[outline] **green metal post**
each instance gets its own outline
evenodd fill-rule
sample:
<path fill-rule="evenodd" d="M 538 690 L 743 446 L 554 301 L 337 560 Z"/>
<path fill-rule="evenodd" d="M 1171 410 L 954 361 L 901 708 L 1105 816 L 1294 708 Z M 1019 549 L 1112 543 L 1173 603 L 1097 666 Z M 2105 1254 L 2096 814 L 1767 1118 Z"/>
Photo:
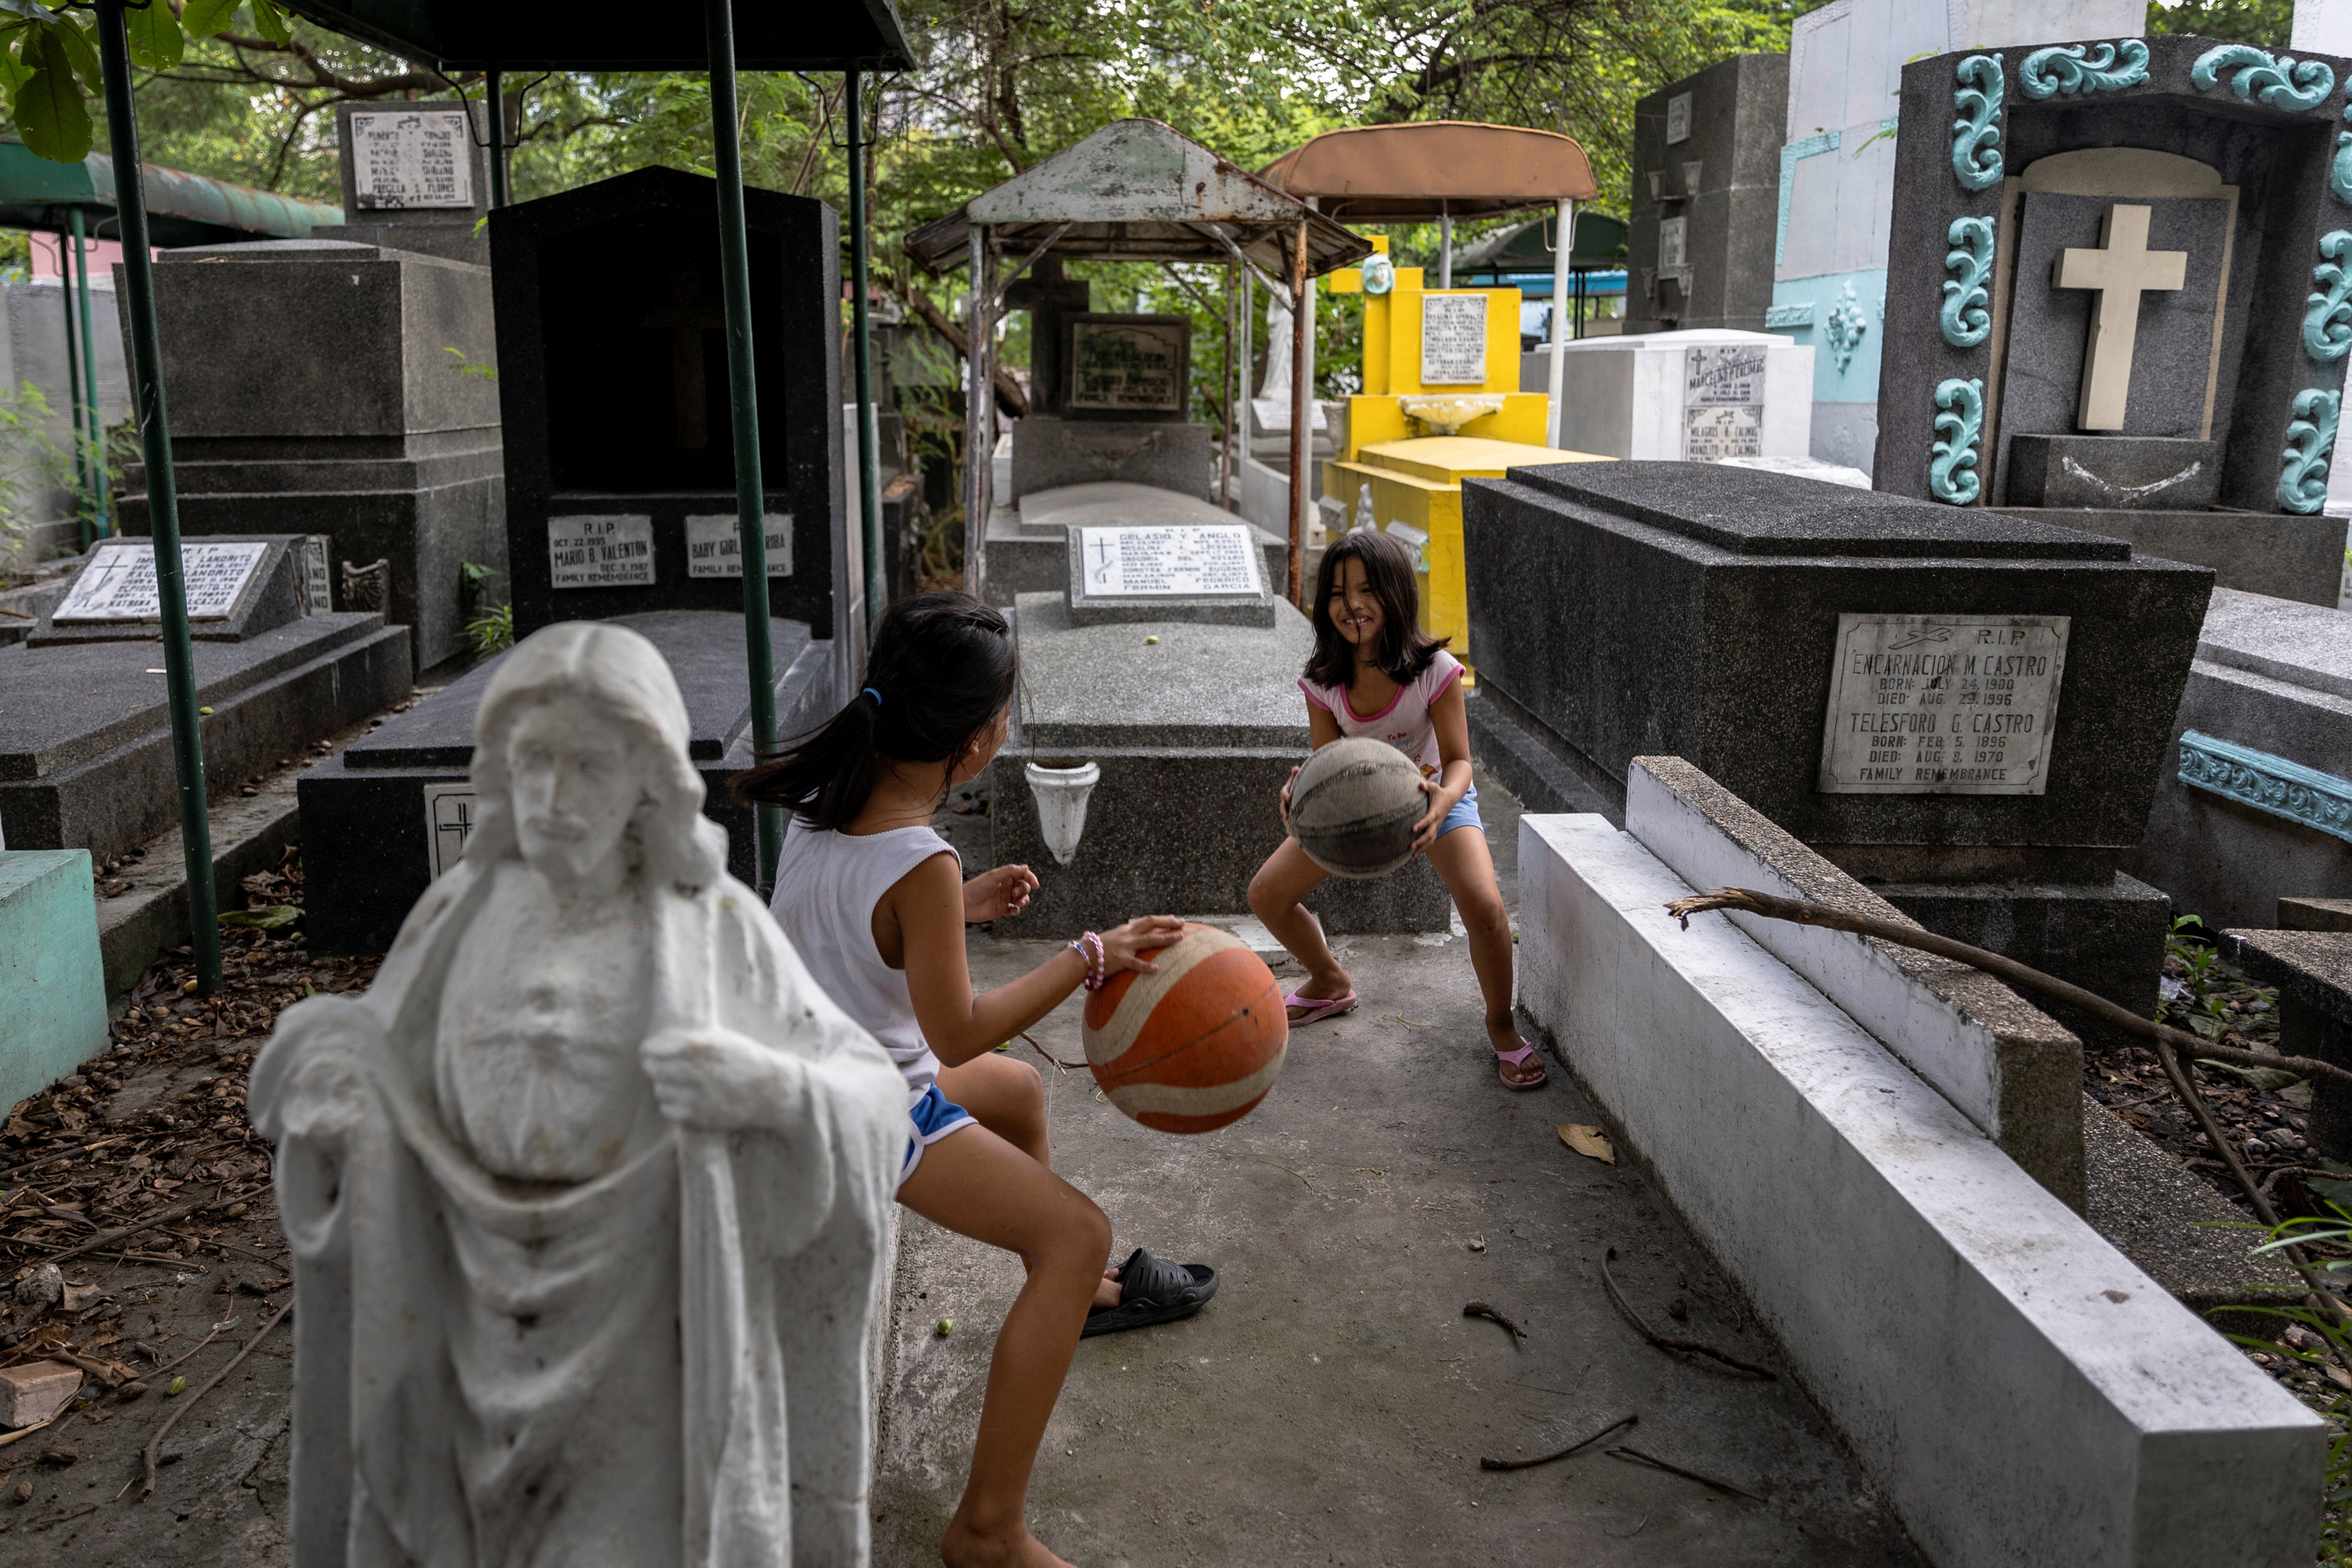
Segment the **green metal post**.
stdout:
<path fill-rule="evenodd" d="M 192 947 L 198 994 L 209 995 L 221 986 L 222 968 L 206 792 L 178 526 L 174 474 L 161 366 L 159 326 L 122 0 L 95 0 L 123 255 L 138 421 L 142 441 L 167 689 L 182 823 Z"/>
<path fill-rule="evenodd" d="M 511 201 L 504 125 L 503 73 L 496 68 L 486 71 L 485 83 L 491 138 L 490 153 L 490 206 L 499 208 L 508 205 Z"/>
<path fill-rule="evenodd" d="M 753 351 L 747 226 L 741 171 L 730 0 L 705 0 L 729 366 L 751 723 L 756 754 L 764 760 L 778 752 L 768 576 L 764 541 L 764 501 Z M 762 804 L 756 811 L 756 859 L 759 890 L 764 895 L 771 885 L 784 828 L 781 807 Z"/>
<path fill-rule="evenodd" d="M 851 231 L 855 393 L 857 408 L 858 445 L 857 462 L 865 565 L 864 578 L 868 640 L 878 624 L 886 597 L 877 467 L 877 416 L 872 395 L 868 245 L 861 73 L 854 69 L 845 73 L 848 176 L 848 214 Z"/>
<path fill-rule="evenodd" d="M 91 543 L 90 493 L 88 467 L 89 450 L 85 437 L 81 372 L 75 318 L 74 259 L 67 254 L 64 232 L 57 233 L 60 254 L 60 296 L 64 308 L 65 349 L 74 436 L 75 496 L 80 547 L 86 551 Z"/>
<path fill-rule="evenodd" d="M 83 212 L 77 206 L 71 212 L 83 364 L 82 383 L 89 413 L 89 461 L 94 531 L 99 539 L 111 536 L 110 483 L 106 466 L 105 424 L 100 404 L 94 342 Z"/>

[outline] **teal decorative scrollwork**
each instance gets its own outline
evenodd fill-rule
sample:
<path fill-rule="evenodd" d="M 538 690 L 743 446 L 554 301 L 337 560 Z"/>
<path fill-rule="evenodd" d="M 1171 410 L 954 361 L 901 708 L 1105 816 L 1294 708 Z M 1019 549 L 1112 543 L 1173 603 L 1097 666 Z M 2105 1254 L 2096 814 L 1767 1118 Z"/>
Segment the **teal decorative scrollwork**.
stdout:
<path fill-rule="evenodd" d="M 2352 781 L 2247 746 L 2191 731 L 2184 731 L 2179 742 L 2179 777 L 2182 783 L 2236 801 L 2318 832 L 2352 842 Z"/>
<path fill-rule="evenodd" d="M 2041 48 L 2027 56 L 2019 70 L 2019 85 L 2027 97 L 2038 100 L 2060 94 L 2071 95 L 2119 90 L 2147 83 L 2150 50 L 2143 39 L 2133 38 L 2112 44 L 2063 46 Z M 2120 51 L 2123 68 L 2114 69 Z"/>
<path fill-rule="evenodd" d="M 1989 285 L 1993 270 L 1995 224 L 1990 217 L 1960 217 L 1950 225 L 1947 238 L 1956 248 L 1948 253 L 1944 265 L 1957 276 L 1943 283 L 1944 300 L 1938 316 L 1944 340 L 1955 348 L 1972 348 L 1983 342 L 1990 332 Z"/>
<path fill-rule="evenodd" d="M 2002 179 L 2003 156 L 1995 143 L 2000 141 L 2004 89 L 2003 56 L 1978 54 L 1961 60 L 1955 74 L 1959 86 L 1953 101 L 1959 117 L 1955 120 L 1951 162 L 1956 175 L 1965 189 L 1979 193 Z"/>
<path fill-rule="evenodd" d="M 1824 336 L 1840 375 L 1845 374 L 1871 323 L 1867 309 L 1857 296 L 1853 284 L 1849 279 L 1843 286 L 1842 299 L 1828 311 L 1824 326 Z"/>
<path fill-rule="evenodd" d="M 2288 512 L 2313 516 L 2323 511 L 2326 497 L 2326 480 L 2333 443 L 2336 436 L 2342 395 L 2338 390 L 2306 389 L 2297 394 L 2293 402 L 2283 469 L 2276 491 L 2280 505 Z"/>
<path fill-rule="evenodd" d="M 2352 276 L 2342 264 L 2352 250 L 2352 231 L 2336 230 L 2325 235 L 2319 242 L 2320 253 L 2328 259 L 2314 269 L 2312 280 L 2325 291 L 2309 294 L 2302 334 L 2306 352 L 2316 362 L 2328 364 L 2343 358 L 2352 348 Z"/>
<path fill-rule="evenodd" d="M 2233 71 L 2230 90 L 2242 101 L 2257 96 L 2267 108 L 2308 110 L 2318 106 L 2335 88 L 2333 68 L 2316 59 L 2298 62 L 2287 55 L 2275 56 L 2249 44 L 2229 44 L 2214 47 L 2199 58 L 2190 69 L 2191 82 L 2201 90 L 2213 89 L 2222 71 Z"/>
<path fill-rule="evenodd" d="M 2337 199 L 2347 204 L 2352 204 L 2352 131 L 2339 132 L 2336 150 L 2330 167 L 2329 183 L 2331 190 Z M 2347 121 L 2352 121 L 2352 103 L 2347 103 L 2345 112 Z"/>
<path fill-rule="evenodd" d="M 1949 378 L 1937 385 L 1934 403 L 1942 412 L 1935 418 L 1934 428 L 1940 437 L 1931 445 L 1930 491 L 1936 500 L 1956 505 L 1967 505 L 1976 500 L 1982 484 L 1975 470 L 1979 458 L 1976 448 L 1981 428 L 1983 407 L 1983 381 L 1979 378 Z"/>

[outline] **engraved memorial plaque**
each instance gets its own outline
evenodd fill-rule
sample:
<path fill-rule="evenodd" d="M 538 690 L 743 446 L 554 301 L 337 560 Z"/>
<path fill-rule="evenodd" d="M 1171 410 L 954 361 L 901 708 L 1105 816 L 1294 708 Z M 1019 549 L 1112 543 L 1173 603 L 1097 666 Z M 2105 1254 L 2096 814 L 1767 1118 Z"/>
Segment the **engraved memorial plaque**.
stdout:
<path fill-rule="evenodd" d="M 1488 296 L 1483 293 L 1466 294 L 1427 293 L 1423 296 L 1421 381 L 1424 385 L 1484 384 L 1487 378 L 1486 337 Z"/>
<path fill-rule="evenodd" d="M 423 793 L 427 831 L 427 849 L 431 878 L 436 879 L 460 861 L 476 823 L 477 795 L 472 782 L 424 784 Z"/>
<path fill-rule="evenodd" d="M 1685 351 L 1683 459 L 1711 462 L 1724 458 L 1760 456 L 1767 352 L 1764 346 L 1730 345 L 1715 347 L 1694 347 Z"/>
<path fill-rule="evenodd" d="M 1668 145 L 1678 144 L 1690 137 L 1693 93 L 1685 92 L 1672 97 L 1667 100 L 1665 141 Z"/>
<path fill-rule="evenodd" d="M 652 518 L 646 514 L 599 514 L 550 517 L 548 530 L 551 587 L 558 590 L 654 584 L 656 581 L 652 553 Z"/>
<path fill-rule="evenodd" d="M 740 578 L 742 574 L 740 521 L 735 514 L 690 515 L 685 519 L 689 577 Z M 793 518 L 790 513 L 768 512 L 762 519 L 768 575 L 772 578 L 789 577 L 793 574 Z"/>
<path fill-rule="evenodd" d="M 1073 315 L 1066 318 L 1068 394 L 1065 408 L 1072 414 L 1182 414 L 1186 409 L 1190 346 L 1190 326 L 1180 319 Z"/>
<path fill-rule="evenodd" d="M 354 113 L 349 121 L 352 145 L 354 201 L 361 210 L 398 210 L 425 208 L 470 208 L 474 204 L 471 183 L 473 139 L 467 113 L 458 110 L 426 109 L 398 112 Z"/>
<path fill-rule="evenodd" d="M 1087 527 L 1080 530 L 1084 560 L 1084 594 L 1088 597 L 1260 595 L 1263 592 L 1258 545 L 1247 525 L 1164 527 Z"/>
<path fill-rule="evenodd" d="M 2043 795 L 2070 616 L 1907 616 L 1843 614 L 1840 617 L 1818 788 L 1822 793 Z"/>
<path fill-rule="evenodd" d="M 71 591 L 52 617 L 59 625 L 160 619 L 160 601 L 152 542 L 112 541 L 102 544 L 76 578 Z M 182 570 L 187 612 L 190 620 L 227 618 L 270 548 L 264 542 L 208 543 L 187 542 L 182 544 Z"/>
<path fill-rule="evenodd" d="M 1679 270 L 1686 265 L 1687 218 L 1679 216 L 1661 221 L 1659 227 L 1658 268 L 1663 271 Z"/>

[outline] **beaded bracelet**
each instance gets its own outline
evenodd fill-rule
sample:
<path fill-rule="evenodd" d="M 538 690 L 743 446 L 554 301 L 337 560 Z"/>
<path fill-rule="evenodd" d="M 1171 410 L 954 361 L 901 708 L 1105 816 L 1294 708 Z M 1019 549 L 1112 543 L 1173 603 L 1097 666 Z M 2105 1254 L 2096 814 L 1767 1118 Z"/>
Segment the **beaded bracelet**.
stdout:
<path fill-rule="evenodd" d="M 1108 982 L 1107 957 L 1102 940 L 1097 933 L 1089 931 L 1066 944 L 1069 949 L 1078 953 L 1087 971 L 1083 983 L 1084 988 L 1090 993 L 1099 990 Z"/>

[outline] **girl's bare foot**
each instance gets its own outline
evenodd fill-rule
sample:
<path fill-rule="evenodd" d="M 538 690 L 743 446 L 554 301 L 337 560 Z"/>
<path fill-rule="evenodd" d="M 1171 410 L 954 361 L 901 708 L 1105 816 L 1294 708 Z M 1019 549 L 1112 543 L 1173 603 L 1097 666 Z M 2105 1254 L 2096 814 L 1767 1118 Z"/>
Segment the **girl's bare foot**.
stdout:
<path fill-rule="evenodd" d="M 950 1524 L 940 1544 L 940 1560 L 947 1568 L 1074 1568 L 1070 1564 L 1043 1546 L 1024 1527 L 1016 1525 L 1014 1533 L 1008 1537 L 986 1537 L 967 1526 L 960 1514 Z"/>

